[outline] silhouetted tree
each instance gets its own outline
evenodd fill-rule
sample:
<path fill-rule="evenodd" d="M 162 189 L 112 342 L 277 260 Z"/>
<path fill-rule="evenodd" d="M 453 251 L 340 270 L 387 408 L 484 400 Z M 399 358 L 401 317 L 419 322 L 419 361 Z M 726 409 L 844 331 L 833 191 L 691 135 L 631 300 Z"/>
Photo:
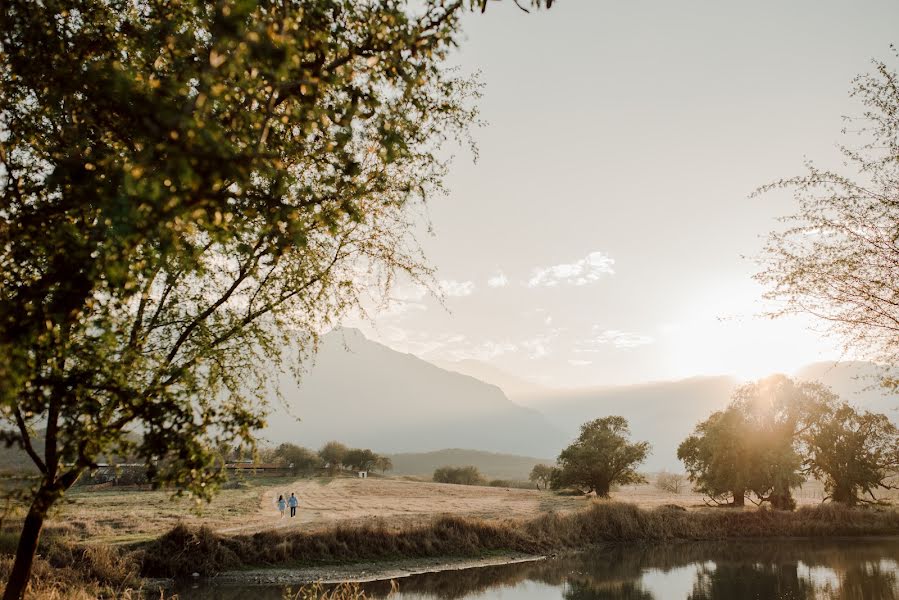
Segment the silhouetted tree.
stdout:
<path fill-rule="evenodd" d="M 350 450 L 346 445 L 336 441 L 332 441 L 325 444 L 317 453 L 326 467 L 333 472 L 346 465 L 346 457 Z"/>
<path fill-rule="evenodd" d="M 715 413 L 697 426 L 694 432 L 678 447 L 678 458 L 684 462 L 690 479 L 698 490 L 707 495 L 716 503 L 730 502 L 733 506 L 743 506 L 745 498 L 753 494 L 761 502 L 770 502 L 775 508 L 790 509 L 796 507 L 790 490 L 802 482 L 802 457 L 804 436 L 836 400 L 836 396 L 819 383 L 796 382 L 782 375 L 776 375 L 741 387 L 734 394 L 731 404 L 724 410 Z"/>
<path fill-rule="evenodd" d="M 389 457 L 385 456 L 378 456 L 375 462 L 374 469 L 381 472 L 381 473 L 385 473 L 393 469 L 393 465 L 392 461 Z"/>
<path fill-rule="evenodd" d="M 537 464 L 532 469 L 529 475 L 529 481 L 536 483 L 539 488 L 541 484 L 545 490 L 548 487 L 550 483 L 554 467 L 544 464 Z"/>
<path fill-rule="evenodd" d="M 322 465 L 322 460 L 318 453 L 304 447 L 289 443 L 282 443 L 272 452 L 272 460 L 286 464 L 293 474 L 306 473 L 304 474 L 312 473 Z"/>
<path fill-rule="evenodd" d="M 370 449 L 349 449 L 345 455 L 342 462 L 346 466 L 358 471 L 368 471 L 373 469 L 377 463 L 379 456 Z"/>
<path fill-rule="evenodd" d="M 588 492 L 594 492 L 601 497 L 608 497 L 612 484 L 622 485 L 645 482 L 645 478 L 634 469 L 645 460 L 650 450 L 649 442 L 630 443 L 629 438 L 629 429 L 626 419 L 617 415 L 591 421 L 581 426 L 580 434 L 576 441 L 561 452 L 558 459 L 559 469 L 558 476 L 552 479 L 556 487 L 576 487 Z"/>
<path fill-rule="evenodd" d="M 685 485 L 685 478 L 682 474 L 663 471 L 656 476 L 655 486 L 659 489 L 670 493 L 679 494 Z"/>
<path fill-rule="evenodd" d="M 842 404 L 835 408 L 818 421 L 807 436 L 808 450 L 807 466 L 810 473 L 824 482 L 825 489 L 833 501 L 851 505 L 861 502 L 876 502 L 875 489 L 896 489 L 896 484 L 890 480 L 899 470 L 899 431 L 886 415 L 867 412 L 860 412 L 847 404 Z"/>

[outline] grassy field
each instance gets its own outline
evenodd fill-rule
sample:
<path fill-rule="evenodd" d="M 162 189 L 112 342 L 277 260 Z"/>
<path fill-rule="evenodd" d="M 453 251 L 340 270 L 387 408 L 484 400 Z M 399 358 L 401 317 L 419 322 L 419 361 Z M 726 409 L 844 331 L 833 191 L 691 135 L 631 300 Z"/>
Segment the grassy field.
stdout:
<path fill-rule="evenodd" d="M 491 520 L 515 518 L 526 519 L 553 512 L 563 513 L 587 506 L 589 502 L 583 496 L 560 496 L 548 491 L 441 484 L 390 477 L 362 479 L 344 477 L 304 479 L 271 478 L 250 478 L 239 488 L 221 490 L 210 503 L 197 504 L 189 498 L 172 499 L 170 492 L 119 488 L 94 489 L 87 487 L 74 488 L 49 520 L 49 527 L 71 539 L 97 544 L 120 544 L 154 539 L 177 524 L 206 527 L 221 534 L 250 534 L 263 531 L 289 529 L 308 531 L 332 528 L 336 525 L 363 524 L 373 522 L 399 527 L 424 523 L 442 514 Z M 612 493 L 612 499 L 649 509 L 675 503 L 691 510 L 706 507 L 702 496 L 689 492 L 677 494 L 663 492 L 648 484 L 625 487 Z M 300 508 L 297 518 L 280 518 L 275 502 L 279 494 L 288 496 L 292 491 L 299 497 Z M 800 505 L 818 505 L 824 495 L 818 484 L 808 484 L 796 493 Z"/>

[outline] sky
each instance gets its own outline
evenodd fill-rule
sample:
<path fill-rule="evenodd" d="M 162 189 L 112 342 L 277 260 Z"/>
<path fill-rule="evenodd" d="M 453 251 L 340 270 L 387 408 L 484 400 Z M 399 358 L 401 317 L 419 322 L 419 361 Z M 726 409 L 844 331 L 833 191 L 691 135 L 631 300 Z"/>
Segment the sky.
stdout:
<path fill-rule="evenodd" d="M 783 192 L 750 199 L 752 190 L 777 178 L 800 174 L 807 159 L 821 166 L 838 166 L 843 115 L 859 115 L 859 107 L 848 94 L 853 76 L 870 70 L 872 58 L 889 59 L 899 20 L 899 1 L 681 2 L 558 0 L 551 10 L 526 15 L 508 2 L 491 3 L 486 13 L 466 16 L 464 41 L 452 60 L 464 73 L 478 73 L 485 92 L 479 104 L 485 126 L 475 130 L 479 160 L 460 148 L 446 182 L 449 193 L 430 202 L 427 213 L 434 232 L 421 240 L 445 295 L 442 304 L 417 286 L 402 283 L 392 293 L 390 306 L 366 322 L 347 322 L 389 347 L 435 361 L 476 359 L 533 382 L 554 387 L 603 386 L 725 373 L 750 380 L 774 372 L 790 372 L 810 362 L 842 358 L 838 341 L 823 336 L 815 322 L 805 318 L 767 319 L 753 260 L 777 218 L 794 211 L 793 199 Z"/>

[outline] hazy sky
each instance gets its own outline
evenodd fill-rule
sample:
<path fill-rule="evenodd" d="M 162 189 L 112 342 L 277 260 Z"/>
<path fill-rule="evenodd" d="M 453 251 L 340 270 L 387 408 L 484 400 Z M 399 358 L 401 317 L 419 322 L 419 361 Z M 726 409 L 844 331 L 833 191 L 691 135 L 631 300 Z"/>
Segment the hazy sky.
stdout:
<path fill-rule="evenodd" d="M 722 373 L 753 377 L 839 356 L 833 341 L 821 340 L 802 320 L 771 321 L 755 316 L 762 310 L 752 262 L 742 257 L 755 253 L 777 217 L 793 210 L 789 195 L 747 198 L 755 187 L 779 177 L 801 173 L 805 158 L 823 165 L 839 164 L 834 145 L 841 140 L 842 116 L 860 112 L 847 93 L 854 75 L 869 70 L 872 57 L 890 58 L 889 43 L 898 42 L 899 2 L 792 0 L 788 2 L 609 2 L 597 0 L 559 0 L 551 11 L 526 15 L 504 1 L 466 19 L 466 42 L 454 59 L 465 72 L 479 71 L 486 90 L 480 104 L 487 126 L 475 132 L 481 155 L 476 165 L 461 151 L 448 178 L 449 197 L 436 199 L 428 210 L 436 234 L 423 241 L 429 258 L 444 282 L 447 310 L 411 286 L 398 288 L 392 308 L 361 328 L 373 339 L 432 360 L 478 359 L 525 378 L 556 386 L 604 385 Z"/>

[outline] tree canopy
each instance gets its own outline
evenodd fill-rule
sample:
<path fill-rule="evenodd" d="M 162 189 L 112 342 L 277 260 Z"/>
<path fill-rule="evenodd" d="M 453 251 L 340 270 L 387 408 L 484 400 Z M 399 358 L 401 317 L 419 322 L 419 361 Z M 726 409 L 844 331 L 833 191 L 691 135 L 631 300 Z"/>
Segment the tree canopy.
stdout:
<path fill-rule="evenodd" d="M 788 509 L 796 506 L 790 490 L 802 482 L 803 455 L 805 435 L 836 400 L 836 396 L 820 383 L 798 382 L 782 375 L 776 375 L 740 387 L 734 394 L 728 407 L 711 415 L 708 419 L 698 424 L 694 432 L 678 447 L 678 458 L 683 461 L 696 489 L 706 494 L 716 503 L 730 502 L 741 507 L 746 497 L 753 495 L 761 502 L 770 502 L 774 507 Z"/>
<path fill-rule="evenodd" d="M 899 365 L 899 287 L 899 246 L 896 235 L 899 224 L 899 140 L 899 77 L 894 66 L 884 61 L 875 61 L 873 71 L 856 77 L 850 95 L 859 102 L 861 113 L 849 118 L 844 134 L 855 137 L 851 143 L 841 145 L 844 167 L 836 169 L 821 168 L 809 161 L 806 174 L 776 181 L 761 188 L 758 193 L 781 189 L 793 192 L 797 208 L 794 213 L 783 218 L 783 227 L 771 233 L 760 257 L 761 269 L 755 278 L 767 288 L 766 297 L 777 302 L 774 315 L 797 313 L 811 314 L 849 353 L 887 365 Z M 884 384 L 896 386 L 895 378 L 887 375 Z M 893 48 L 893 65 L 899 53 Z"/>
<path fill-rule="evenodd" d="M 215 467 L 216 447 L 249 444 L 264 421 L 266 388 L 291 347 L 310 352 L 319 333 L 371 289 L 385 291 L 399 272 L 421 280 L 430 274 L 411 234 L 414 206 L 440 190 L 447 163 L 439 147 L 448 139 L 462 139 L 476 115 L 477 85 L 444 67 L 448 52 L 457 45 L 463 11 L 487 6 L 485 0 L 360 2 L 349 0 L 211 2 L 200 0 L 133 2 L 127 0 L 8 0 L 0 16 L 0 372 L 0 409 L 10 424 L 2 438 L 26 451 L 40 471 L 5 597 L 21 597 L 45 514 L 70 485 L 105 452 L 137 456 L 147 462 L 154 480 L 208 498 L 222 472 Z M 44 449 L 31 442 L 38 426 L 46 429 Z"/>
<path fill-rule="evenodd" d="M 877 502 L 876 489 L 896 489 L 899 485 L 896 479 L 899 468 L 899 430 L 886 415 L 857 410 L 844 403 L 834 407 L 813 425 L 807 436 L 808 453 L 807 462 L 807 471 L 822 481 L 829 496 L 833 501 L 851 505 L 861 502 Z"/>
<path fill-rule="evenodd" d="M 611 416 L 590 421 L 581 426 L 579 438 L 561 452 L 558 458 L 559 469 L 557 477 L 553 477 L 554 487 L 578 487 L 587 492 L 594 492 L 601 497 L 608 497 L 613 483 L 622 485 L 645 482 L 645 478 L 635 470 L 644 461 L 650 452 L 650 446 L 647 441 L 630 443 L 628 422 L 622 416 Z"/>

